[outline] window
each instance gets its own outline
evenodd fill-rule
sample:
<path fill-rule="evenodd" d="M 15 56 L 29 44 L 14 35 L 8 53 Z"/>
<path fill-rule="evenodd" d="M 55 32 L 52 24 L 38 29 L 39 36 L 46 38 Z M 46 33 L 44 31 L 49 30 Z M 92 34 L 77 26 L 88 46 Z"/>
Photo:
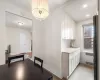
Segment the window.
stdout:
<path fill-rule="evenodd" d="M 85 25 L 83 26 L 84 30 L 84 49 L 93 49 L 93 45 L 94 35 L 94 28 L 93 24 L 89 24 L 91 25 Z"/>

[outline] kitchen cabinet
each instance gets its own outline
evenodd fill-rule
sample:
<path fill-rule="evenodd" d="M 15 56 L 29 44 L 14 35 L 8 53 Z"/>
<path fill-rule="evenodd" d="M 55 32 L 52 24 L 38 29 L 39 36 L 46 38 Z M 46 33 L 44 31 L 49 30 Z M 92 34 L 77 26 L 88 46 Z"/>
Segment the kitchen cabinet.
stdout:
<path fill-rule="evenodd" d="M 71 54 L 73 55 L 69 54 L 69 75 L 71 75 L 71 74 L 75 69 L 79 63 L 80 61 L 80 50 L 78 50 L 74 52 Z"/>
<path fill-rule="evenodd" d="M 66 15 L 62 24 L 62 39 L 74 39 L 75 37 L 74 32 L 75 34 L 75 23 L 70 17 Z"/>
<path fill-rule="evenodd" d="M 80 59 L 80 48 L 67 48 L 67 49 L 62 51 L 62 74 L 64 78 L 68 78 L 73 72 L 77 67 L 79 65 Z"/>

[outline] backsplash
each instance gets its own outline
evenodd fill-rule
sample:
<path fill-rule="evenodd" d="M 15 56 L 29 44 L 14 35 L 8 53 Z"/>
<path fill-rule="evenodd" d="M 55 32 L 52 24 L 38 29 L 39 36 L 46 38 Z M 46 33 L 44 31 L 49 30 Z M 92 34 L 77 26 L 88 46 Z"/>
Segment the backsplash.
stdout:
<path fill-rule="evenodd" d="M 71 39 L 62 39 L 61 46 L 61 48 L 69 48 L 70 47 L 70 43 Z"/>

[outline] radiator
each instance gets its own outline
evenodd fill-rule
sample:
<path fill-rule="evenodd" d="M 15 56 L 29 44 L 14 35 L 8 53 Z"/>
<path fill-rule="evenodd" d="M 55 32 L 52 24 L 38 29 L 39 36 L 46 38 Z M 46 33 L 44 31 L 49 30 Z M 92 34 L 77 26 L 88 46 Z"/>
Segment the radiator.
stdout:
<path fill-rule="evenodd" d="M 86 52 L 85 55 L 86 53 L 87 58 L 91 59 L 92 57 L 93 61 L 89 62 L 91 61 L 86 60 L 86 64 L 90 65 L 94 65 L 93 60 L 94 62 L 94 55 L 95 54 L 91 53 Z"/>

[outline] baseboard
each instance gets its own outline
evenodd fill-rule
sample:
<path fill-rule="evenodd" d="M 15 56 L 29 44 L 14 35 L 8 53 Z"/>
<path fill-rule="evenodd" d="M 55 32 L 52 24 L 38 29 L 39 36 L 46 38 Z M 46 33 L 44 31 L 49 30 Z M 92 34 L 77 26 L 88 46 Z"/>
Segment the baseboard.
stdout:
<path fill-rule="evenodd" d="M 89 65 L 85 63 L 80 63 L 80 65 L 84 66 L 91 69 L 94 69 L 94 66 L 93 65 Z"/>
<path fill-rule="evenodd" d="M 60 75 L 62 75 L 60 71 L 61 70 L 55 70 L 49 66 L 44 63 L 43 66 L 43 67 L 54 75 L 60 79 L 62 79 L 62 76 Z"/>

